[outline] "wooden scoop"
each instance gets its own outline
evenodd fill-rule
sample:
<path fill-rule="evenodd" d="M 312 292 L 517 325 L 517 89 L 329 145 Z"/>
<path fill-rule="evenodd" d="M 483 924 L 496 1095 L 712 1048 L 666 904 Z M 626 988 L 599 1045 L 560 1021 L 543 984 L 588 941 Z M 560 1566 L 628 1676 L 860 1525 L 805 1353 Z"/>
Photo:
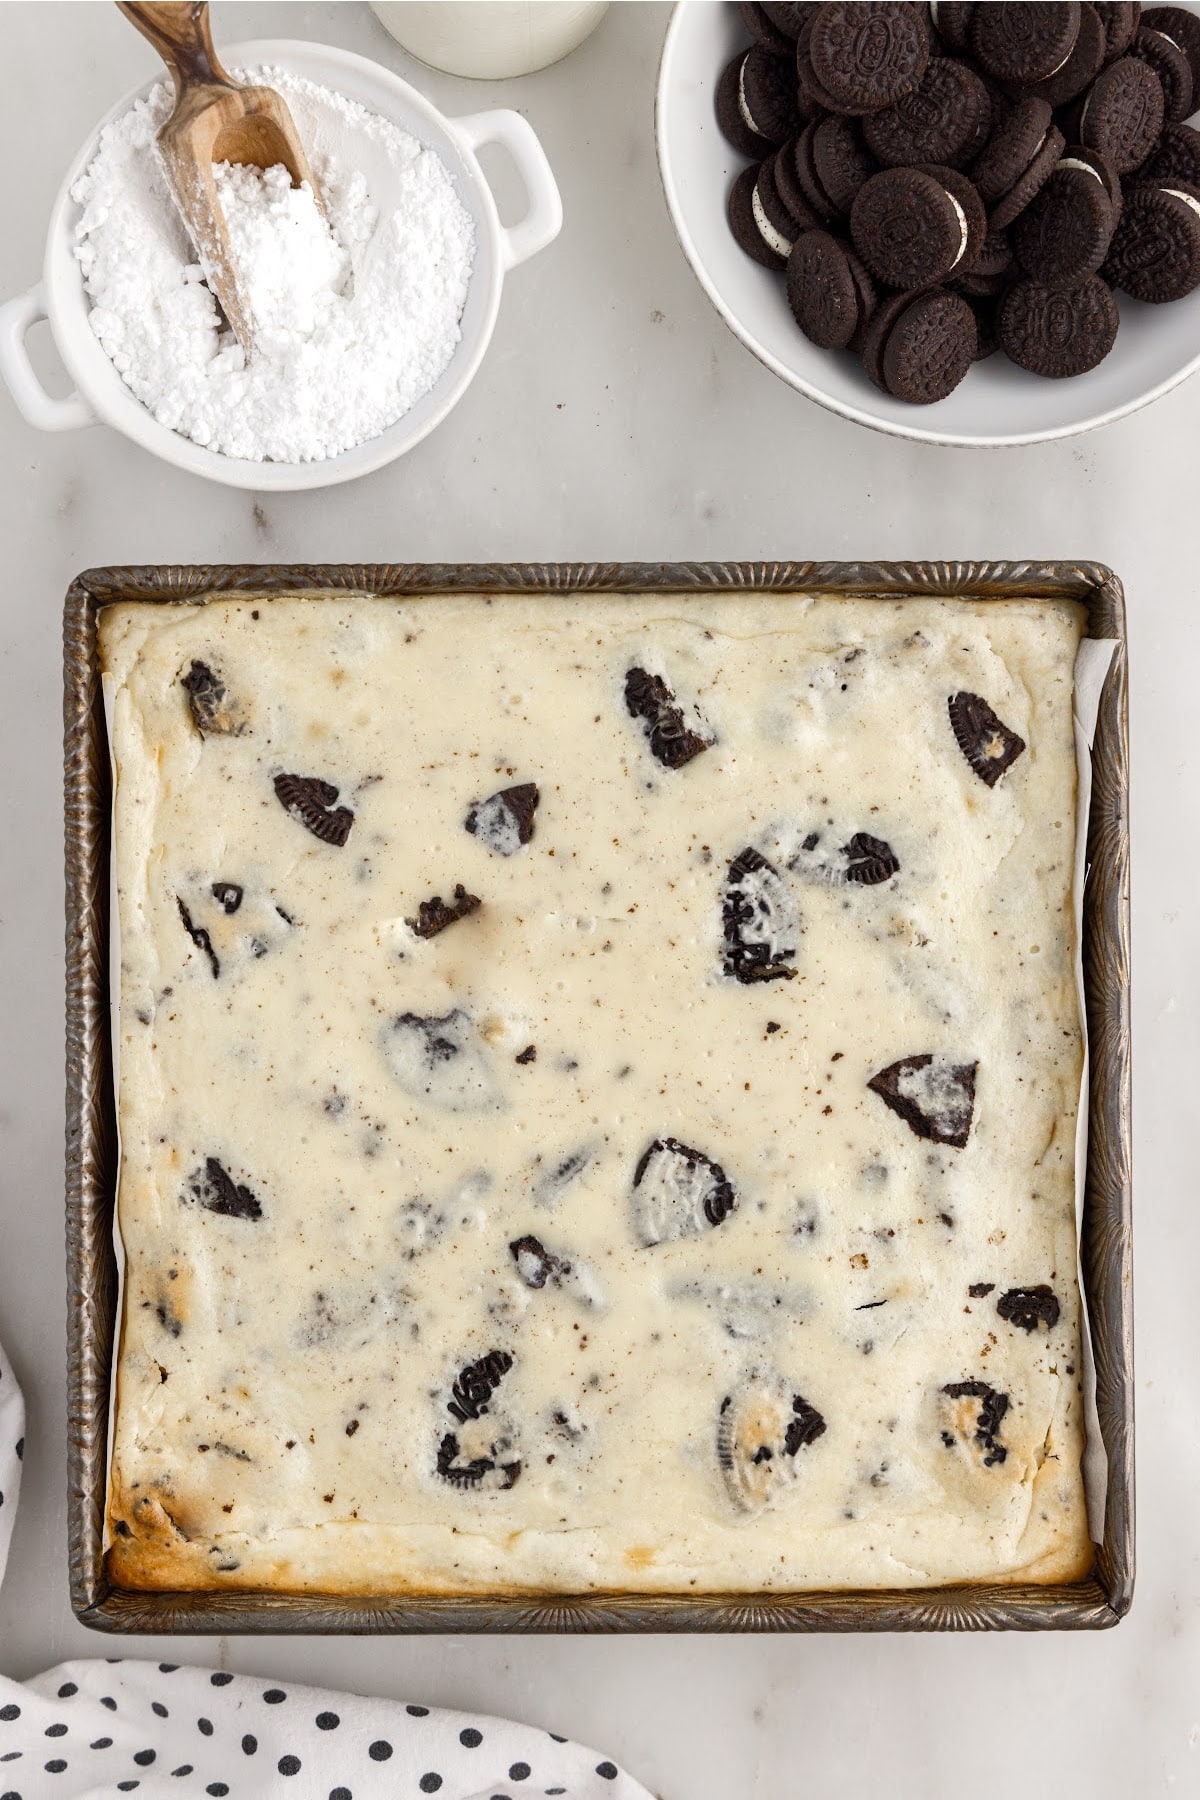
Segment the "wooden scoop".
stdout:
<path fill-rule="evenodd" d="M 242 163 L 265 169 L 280 163 L 289 170 L 294 187 L 307 180 L 323 213 L 325 209 L 288 107 L 275 90 L 235 82 L 222 67 L 212 45 L 206 0 L 161 1 L 143 4 L 117 0 L 121 10 L 158 51 L 173 76 L 177 103 L 156 138 L 172 191 L 207 278 L 240 344 L 248 354 L 253 341 L 253 323 L 229 253 L 228 236 L 211 168 L 214 162 Z"/>

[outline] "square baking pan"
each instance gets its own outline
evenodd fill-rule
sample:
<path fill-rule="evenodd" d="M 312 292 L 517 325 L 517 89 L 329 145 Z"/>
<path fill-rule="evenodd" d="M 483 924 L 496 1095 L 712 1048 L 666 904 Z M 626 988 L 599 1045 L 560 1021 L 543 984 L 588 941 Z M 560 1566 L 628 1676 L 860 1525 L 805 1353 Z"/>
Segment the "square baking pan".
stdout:
<path fill-rule="evenodd" d="M 1122 584 L 1105 566 L 1061 563 L 744 563 L 137 567 L 86 571 L 67 592 L 64 617 L 66 930 L 69 1553 L 72 1604 L 81 1622 L 109 1632 L 575 1632 L 1097 1629 L 1113 1625 L 1131 1605 L 1134 1567 L 1127 662 Z M 703 598 L 720 592 L 821 593 L 860 598 L 1072 599 L 1086 607 L 1087 635 L 1117 643 L 1100 703 L 1095 742 L 1083 917 L 1083 963 L 1090 1056 L 1089 1137 L 1082 1235 L 1082 1269 L 1096 1371 L 1098 1416 L 1108 1467 L 1104 1537 L 1088 1578 L 1056 1586 L 983 1583 L 912 1591 L 851 1591 L 654 1597 L 622 1594 L 433 1598 L 131 1591 L 112 1584 L 103 1546 L 111 1376 L 119 1330 L 113 1226 L 118 1160 L 109 981 L 111 770 L 100 683 L 96 620 L 103 606 L 123 601 L 200 604 L 213 597 L 288 594 L 428 595 L 463 591 L 508 594 L 560 592 L 565 606 L 586 605 L 588 593 L 661 592 Z"/>

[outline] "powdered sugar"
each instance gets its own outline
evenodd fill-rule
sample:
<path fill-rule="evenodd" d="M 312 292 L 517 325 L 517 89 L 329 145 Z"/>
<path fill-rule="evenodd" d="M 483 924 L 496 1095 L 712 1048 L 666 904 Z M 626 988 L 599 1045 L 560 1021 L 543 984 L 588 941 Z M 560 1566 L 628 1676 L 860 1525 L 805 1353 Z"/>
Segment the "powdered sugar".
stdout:
<path fill-rule="evenodd" d="M 254 350 L 247 359 L 222 319 L 171 199 L 155 146 L 156 132 L 171 110 L 171 92 L 165 82 L 104 130 L 93 162 L 72 191 L 82 210 L 75 245 L 91 300 L 91 327 L 128 386 L 161 423 L 207 447 L 237 458 L 294 462 L 321 460 L 380 434 L 435 385 L 454 353 L 474 255 L 474 226 L 441 159 L 395 125 L 331 90 L 275 68 L 239 73 L 282 92 L 293 114 L 329 214 L 326 224 L 309 189 L 292 190 L 285 171 L 222 166 L 215 173 L 236 263 L 255 324 Z"/>

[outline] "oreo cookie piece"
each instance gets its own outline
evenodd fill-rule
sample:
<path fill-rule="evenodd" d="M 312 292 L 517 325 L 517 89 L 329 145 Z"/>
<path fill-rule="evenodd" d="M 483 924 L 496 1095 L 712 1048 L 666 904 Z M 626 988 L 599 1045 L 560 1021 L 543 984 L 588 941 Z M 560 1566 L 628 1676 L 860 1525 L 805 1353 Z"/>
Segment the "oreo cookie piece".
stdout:
<path fill-rule="evenodd" d="M 416 919 L 408 918 L 406 922 L 415 935 L 424 939 L 429 939 L 439 934 L 452 924 L 478 910 L 482 904 L 479 897 L 469 893 L 460 882 L 455 886 L 452 902 L 448 904 L 438 895 L 420 903 Z"/>
<path fill-rule="evenodd" d="M 1050 286 L 1073 286 L 1101 267 L 1112 241 L 1115 221 L 1112 203 L 1100 172 L 1081 158 L 1064 157 L 1035 200 L 1023 211 L 1013 226 L 1012 246 L 1025 273 Z"/>
<path fill-rule="evenodd" d="M 523 783 L 499 791 L 471 805 L 464 821 L 464 829 L 479 840 L 490 852 L 506 857 L 512 855 L 531 841 L 534 829 L 534 820 L 540 797 L 538 786 L 533 783 Z"/>
<path fill-rule="evenodd" d="M 882 391 L 914 404 L 931 404 L 948 396 L 962 381 L 976 357 L 977 333 L 974 315 L 965 297 L 936 287 L 914 297 L 903 293 L 878 309 L 864 338 L 863 359 L 868 375 Z"/>
<path fill-rule="evenodd" d="M 1034 374 L 1060 379 L 1087 372 L 1098 365 L 1113 348 L 1120 322 L 1118 308 L 1109 286 L 1094 274 L 1072 288 L 1050 287 L 1028 278 L 1014 283 L 1001 298 L 997 318 L 997 330 L 1001 346 L 1012 361 Z"/>
<path fill-rule="evenodd" d="M 224 913 L 230 916 L 236 914 L 242 903 L 244 892 L 243 888 L 237 884 L 226 881 L 219 881 L 212 884 L 211 893 L 221 906 Z"/>
<path fill-rule="evenodd" d="M 930 40 L 917 8 L 890 0 L 838 0 L 818 8 L 806 43 L 814 77 L 844 111 L 859 114 L 884 109 L 917 87 L 930 60 Z"/>
<path fill-rule="evenodd" d="M 854 201 L 850 217 L 851 234 L 857 251 L 872 274 L 887 286 L 905 291 L 932 286 L 949 276 L 959 264 L 969 267 L 971 232 L 968 215 L 942 175 L 908 168 L 883 170 L 866 182 Z M 980 211 L 977 235 L 982 242 L 983 224 Z"/>
<path fill-rule="evenodd" d="M 1101 21 L 1105 35 L 1105 63 L 1112 62 L 1124 54 L 1139 26 L 1142 8 L 1135 0 L 1125 0 L 1121 3 L 1109 3 L 1105 0 L 1096 0 L 1095 9 Z"/>
<path fill-rule="evenodd" d="M 823 349 L 842 349 L 853 345 L 865 328 L 876 306 L 876 291 L 871 277 L 849 244 L 821 230 L 806 232 L 799 238 L 788 261 L 786 291 L 791 310 L 803 334 Z"/>
<path fill-rule="evenodd" d="M 982 150 L 991 129 L 992 103 L 987 87 L 977 73 L 965 63 L 949 57 L 932 57 L 918 88 L 891 106 L 864 119 L 862 130 L 867 147 L 880 164 L 890 167 L 931 163 L 963 168 Z"/>
<path fill-rule="evenodd" d="M 1200 187 L 1139 183 L 1128 195 L 1103 273 L 1114 286 L 1142 301 L 1155 304 L 1179 300 L 1200 285 Z"/>
<path fill-rule="evenodd" d="M 1060 1304 L 1052 1289 L 1046 1283 L 1031 1287 L 1011 1289 L 1001 1295 L 997 1302 L 997 1311 L 1002 1319 L 1030 1333 L 1036 1331 L 1039 1324 L 1044 1324 L 1052 1331 L 1060 1316 Z"/>
<path fill-rule="evenodd" d="M 1165 103 L 1162 86 L 1153 70 L 1144 61 L 1125 55 L 1101 72 L 1079 112 L 1075 135 L 1080 143 L 1103 154 L 1121 176 L 1132 172 L 1147 160 L 1156 145 L 1165 121 Z"/>
<path fill-rule="evenodd" d="M 807 156 L 813 182 L 834 213 L 840 215 L 848 214 L 856 194 L 877 168 L 875 160 L 865 147 L 859 125 L 853 120 L 835 116 L 818 121 L 801 139 L 807 139 Z"/>
<path fill-rule="evenodd" d="M 699 1234 L 722 1223 L 737 1208 L 737 1196 L 722 1167 L 706 1155 L 672 1137 L 654 1139 L 640 1158 L 633 1177 L 632 1198 L 634 1229 L 639 1242 L 647 1246 Z"/>
<path fill-rule="evenodd" d="M 1181 6 L 1164 5 L 1145 8 L 1141 14 L 1140 27 L 1160 33 L 1173 43 L 1186 57 L 1192 74 L 1194 89 L 1200 94 L 1200 15 Z"/>
<path fill-rule="evenodd" d="M 794 977 L 800 929 L 798 910 L 787 886 L 771 863 L 754 848 L 746 847 L 730 862 L 722 889 L 723 973 L 746 985 Z"/>
<path fill-rule="evenodd" d="M 718 127 L 728 143 L 741 154 L 757 160 L 771 153 L 774 145 L 748 124 L 741 105 L 742 89 L 741 85 L 742 69 L 749 51 L 740 51 L 724 68 L 717 84 L 715 99 L 715 111 Z"/>
<path fill-rule="evenodd" d="M 187 694 L 189 707 L 194 725 L 202 738 L 211 735 L 243 735 L 247 728 L 238 708 L 231 698 L 223 678 L 203 661 L 193 659 L 187 672 L 179 679 Z"/>
<path fill-rule="evenodd" d="M 988 703 L 979 695 L 964 690 L 954 693 L 948 700 L 948 713 L 955 741 L 972 770 L 990 789 L 1026 749 L 1025 741 L 1003 723 Z"/>
<path fill-rule="evenodd" d="M 255 1222 L 263 1217 L 262 1206 L 249 1188 L 235 1181 L 217 1158 L 207 1157 L 203 1165 L 190 1176 L 181 1197 L 185 1202 L 198 1205 L 203 1209 L 222 1216 Z"/>
<path fill-rule="evenodd" d="M 941 1394 L 953 1402 L 978 1402 L 977 1406 L 956 1406 L 948 1410 L 953 1432 L 943 1432 L 943 1441 L 952 1448 L 957 1441 L 955 1432 L 966 1438 L 980 1452 L 984 1467 L 998 1466 L 1006 1460 L 1008 1449 L 998 1440 L 1002 1424 L 1009 1407 L 1008 1396 L 982 1381 L 971 1379 L 942 1386 Z"/>
<path fill-rule="evenodd" d="M 971 17 L 976 8 L 972 0 L 962 4 L 957 0 L 931 0 L 930 9 L 931 19 L 941 41 L 954 56 L 963 56 L 968 50 Z"/>
<path fill-rule="evenodd" d="M 1081 0 L 1079 29 L 1074 46 L 1065 63 L 1049 77 L 1029 90 L 1056 108 L 1072 101 L 1086 90 L 1104 66 L 1106 51 L 1106 38 L 1103 24 L 1095 7 L 1086 0 Z"/>
<path fill-rule="evenodd" d="M 478 1360 L 463 1367 L 452 1385 L 447 1411 L 461 1424 L 478 1419 L 488 1412 L 491 1400 L 501 1381 L 513 1366 L 513 1356 L 506 1351 L 493 1350 Z"/>
<path fill-rule="evenodd" d="M 832 849 L 820 831 L 814 830 L 807 833 L 789 857 L 787 866 L 806 880 L 826 885 L 843 885 L 874 886 L 887 881 L 900 870 L 900 862 L 887 842 L 862 831 L 854 833 L 846 843 L 839 845 L 835 836 Z"/>
<path fill-rule="evenodd" d="M 1179 44 L 1162 30 L 1149 28 L 1143 24 L 1130 45 L 1126 55 L 1145 64 L 1157 77 L 1163 90 L 1165 121 L 1177 123 L 1187 118 L 1192 111 L 1193 91 L 1193 76 L 1191 64 Z"/>
<path fill-rule="evenodd" d="M 990 3 L 976 6 L 971 22 L 971 42 L 981 67 L 1001 82 L 1021 87 L 1045 81 L 1065 65 L 1074 47 L 1080 26 L 1079 0 L 994 0 Z"/>
<path fill-rule="evenodd" d="M 788 57 L 794 53 L 794 39 L 779 28 L 772 20 L 765 8 L 754 0 L 740 0 L 738 12 L 754 42 L 777 56 Z"/>
<path fill-rule="evenodd" d="M 537 1290 L 543 1289 L 550 1281 L 557 1281 L 564 1275 L 570 1273 L 570 1265 L 546 1249 L 539 1239 L 532 1235 L 526 1235 L 510 1243 L 509 1248 L 521 1279 L 527 1287 Z"/>
<path fill-rule="evenodd" d="M 177 907 L 181 921 L 188 936 L 207 959 L 214 979 L 220 977 L 220 962 L 209 933 L 206 929 L 195 924 L 188 908 L 182 897 L 177 895 Z"/>
<path fill-rule="evenodd" d="M 663 678 L 632 665 L 626 673 L 624 688 L 626 706 L 630 716 L 643 721 L 650 749 L 656 760 L 666 768 L 678 769 L 709 748 L 713 740 L 700 734 L 688 724 L 674 694 Z"/>
<path fill-rule="evenodd" d="M 450 1112 L 474 1112 L 488 1110 L 497 1105 L 497 1097 L 478 1034 L 467 1014 L 458 1007 L 441 1016 L 426 1016 L 407 1011 L 395 1019 L 388 1030 L 384 1046 L 391 1072 L 403 1092 Z"/>
<path fill-rule="evenodd" d="M 438 1476 L 450 1485 L 461 1490 L 475 1490 L 490 1488 L 505 1491 L 512 1488 L 521 1474 L 522 1463 L 515 1459 L 505 1462 L 498 1460 L 510 1446 L 506 1440 L 489 1441 L 485 1449 L 472 1456 L 465 1454 L 457 1433 L 445 1433 L 439 1443 L 435 1464 Z"/>
<path fill-rule="evenodd" d="M 927 1053 L 899 1060 L 876 1073 L 866 1084 L 921 1138 L 962 1149 L 968 1141 L 973 1115 L 977 1063 L 957 1063 L 945 1055 Z"/>
<path fill-rule="evenodd" d="M 775 1370 L 752 1370 L 733 1392 L 722 1400 L 717 1427 L 717 1460 L 730 1498 L 740 1513 L 760 1514 L 798 1475 L 797 1456 L 825 1433 L 827 1426 L 823 1416 Z"/>
<path fill-rule="evenodd" d="M 344 848 L 354 822 L 355 814 L 351 809 L 336 804 L 341 793 L 337 787 L 321 778 L 284 773 L 275 776 L 273 784 L 276 797 L 287 812 L 323 843 Z"/>

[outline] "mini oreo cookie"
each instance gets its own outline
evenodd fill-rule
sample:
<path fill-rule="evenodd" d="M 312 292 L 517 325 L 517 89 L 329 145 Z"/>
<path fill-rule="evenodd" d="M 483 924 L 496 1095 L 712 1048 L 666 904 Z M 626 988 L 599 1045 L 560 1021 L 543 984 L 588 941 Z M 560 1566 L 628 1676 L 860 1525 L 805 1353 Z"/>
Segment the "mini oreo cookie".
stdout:
<path fill-rule="evenodd" d="M 842 110 L 859 114 L 886 108 L 917 87 L 931 58 L 930 39 L 917 8 L 894 0 L 836 0 L 817 9 L 807 41 L 808 56 L 816 79 Z"/>
<path fill-rule="evenodd" d="M 1002 297 L 997 317 L 997 330 L 1001 345 L 1010 359 L 1033 374 L 1054 378 L 1064 378 L 1084 373 L 1097 366 L 1111 352 L 1119 326 L 1119 311 L 1109 286 L 1095 274 L 1073 288 L 1052 288 L 1028 278 L 1014 283 Z"/>
<path fill-rule="evenodd" d="M 1052 109 L 1046 101 L 1033 97 L 1024 97 L 1010 103 L 1004 102 L 995 112 L 990 136 L 971 170 L 971 177 L 985 203 L 991 207 L 1008 192 L 1026 171 L 1044 143 L 1052 122 Z"/>
<path fill-rule="evenodd" d="M 842 117 L 828 117 L 815 124 L 809 142 L 812 174 L 837 214 L 847 215 L 859 190 L 877 169 L 877 163 L 864 144 L 862 132 L 856 122 Z"/>
<path fill-rule="evenodd" d="M 1200 188 L 1181 184 L 1138 183 L 1128 195 L 1104 271 L 1106 278 L 1122 291 L 1145 303 L 1158 304 L 1181 299 L 1200 285 Z"/>
<path fill-rule="evenodd" d="M 968 52 L 971 17 L 976 8 L 972 0 L 962 4 L 960 0 L 931 0 L 930 9 L 931 20 L 941 41 L 952 54 L 960 56 Z"/>
<path fill-rule="evenodd" d="M 987 88 L 977 73 L 965 63 L 948 57 L 933 57 L 917 88 L 887 109 L 867 116 L 861 129 L 868 148 L 880 164 L 889 167 L 931 162 L 963 169 L 979 152 L 990 136 L 993 103 Z"/>
<path fill-rule="evenodd" d="M 780 29 L 771 18 L 765 8 L 754 0 L 740 0 L 738 11 L 747 30 L 756 43 L 777 56 L 790 57 L 794 50 L 793 38 Z"/>
<path fill-rule="evenodd" d="M 1144 62 L 1127 55 L 1108 66 L 1095 81 L 1080 111 L 1075 135 L 1083 146 L 1100 151 L 1121 176 L 1130 173 L 1148 159 L 1158 140 L 1165 120 L 1165 104 L 1162 86 L 1156 74 Z"/>
<path fill-rule="evenodd" d="M 1025 741 L 1002 721 L 983 697 L 966 690 L 960 690 L 948 698 L 947 708 L 952 731 L 960 751 L 975 774 L 991 789 L 1026 749 Z"/>
<path fill-rule="evenodd" d="M 1135 1 L 1123 0 L 1119 3 L 1109 3 L 1105 0 L 1096 0 L 1095 9 L 1101 21 L 1105 34 L 1105 63 L 1115 61 L 1124 54 L 1137 31 L 1142 13 L 1142 6 Z"/>
<path fill-rule="evenodd" d="M 813 215 L 818 225 L 830 225 L 838 219 L 842 210 L 826 189 L 817 170 L 815 158 L 815 136 L 820 124 L 829 121 L 811 121 L 800 135 L 796 143 L 791 169 L 805 202 L 806 210 Z M 851 125 L 850 120 L 838 120 L 840 124 Z"/>
<path fill-rule="evenodd" d="M 717 84 L 715 103 L 715 110 L 718 126 L 727 142 L 744 156 L 760 159 L 771 153 L 775 146 L 773 142 L 751 127 L 742 111 L 741 94 L 742 71 L 750 51 L 741 51 L 727 64 Z M 762 50 L 761 54 L 770 60 L 770 53 Z"/>
<path fill-rule="evenodd" d="M 756 208 L 756 185 L 761 164 L 748 166 L 740 172 L 730 189 L 727 201 L 727 216 L 733 237 L 741 249 L 754 260 L 763 266 L 774 271 L 782 271 L 787 259 L 765 239 L 758 223 L 762 211 L 760 199 Z"/>
<path fill-rule="evenodd" d="M 1065 148 L 1065 139 L 1061 130 L 1052 123 L 1041 144 L 1020 176 L 992 207 L 989 214 L 989 229 L 1002 231 L 1012 224 L 1037 195 L 1053 173 Z"/>
<path fill-rule="evenodd" d="M 777 248 L 785 261 L 810 216 L 809 209 L 805 208 L 798 219 L 785 200 L 780 189 L 777 174 L 782 152 L 778 152 L 765 160 L 759 169 L 751 201 L 754 218 L 760 234 L 771 248 Z"/>
<path fill-rule="evenodd" d="M 912 167 L 883 170 L 866 182 L 854 201 L 850 216 L 851 234 L 857 251 L 872 274 L 890 288 L 909 290 L 932 285 L 948 277 L 960 265 L 970 267 L 971 220 L 946 177 L 955 172 L 940 170 L 936 174 Z M 981 207 L 975 221 L 978 248 L 984 234 Z"/>
<path fill-rule="evenodd" d="M 1185 56 L 1190 66 L 1195 89 L 1200 94 L 1200 15 L 1181 6 L 1165 5 L 1143 9 L 1141 16 L 1141 27 L 1162 33 L 1175 44 Z"/>
<path fill-rule="evenodd" d="M 1134 36 L 1127 55 L 1144 63 L 1157 77 L 1163 89 L 1165 120 L 1172 123 L 1182 122 L 1192 111 L 1194 78 L 1189 60 L 1178 43 L 1164 32 L 1143 26 Z"/>
<path fill-rule="evenodd" d="M 1200 186 L 1200 131 L 1188 124 L 1170 124 L 1164 128 L 1157 147 L 1138 173 L 1138 180 L 1173 183 L 1186 186 Z"/>
<path fill-rule="evenodd" d="M 1080 0 L 994 0 L 989 4 L 976 5 L 971 24 L 971 42 L 981 67 L 1001 82 L 1023 87 L 1047 80 L 1069 61 L 1080 27 Z"/>
<path fill-rule="evenodd" d="M 976 356 L 978 337 L 974 314 L 964 297 L 936 287 L 913 298 L 891 325 L 883 345 L 880 364 L 885 391 L 912 404 L 929 404 L 948 396 L 964 378 Z"/>
<path fill-rule="evenodd" d="M 1112 243 L 1115 221 L 1112 203 L 1100 173 L 1082 159 L 1062 158 L 1054 174 L 1013 225 L 1012 245 L 1025 273 L 1050 286 L 1072 286 L 1100 268 Z"/>
<path fill-rule="evenodd" d="M 1080 12 L 1080 24 L 1075 44 L 1069 57 L 1059 70 L 1029 90 L 1056 108 L 1074 100 L 1088 88 L 1104 66 L 1106 46 L 1104 26 L 1094 6 L 1082 0 Z"/>
<path fill-rule="evenodd" d="M 801 234 L 788 261 L 786 290 L 789 305 L 802 333 L 821 348 L 831 350 L 852 347 L 861 336 L 877 305 L 877 293 L 870 275 L 850 245 L 821 229 Z"/>
<path fill-rule="evenodd" d="M 796 134 L 800 126 L 795 79 L 790 57 L 780 57 L 754 45 L 746 54 L 740 70 L 738 100 L 740 113 L 748 129 L 777 146 Z"/>

